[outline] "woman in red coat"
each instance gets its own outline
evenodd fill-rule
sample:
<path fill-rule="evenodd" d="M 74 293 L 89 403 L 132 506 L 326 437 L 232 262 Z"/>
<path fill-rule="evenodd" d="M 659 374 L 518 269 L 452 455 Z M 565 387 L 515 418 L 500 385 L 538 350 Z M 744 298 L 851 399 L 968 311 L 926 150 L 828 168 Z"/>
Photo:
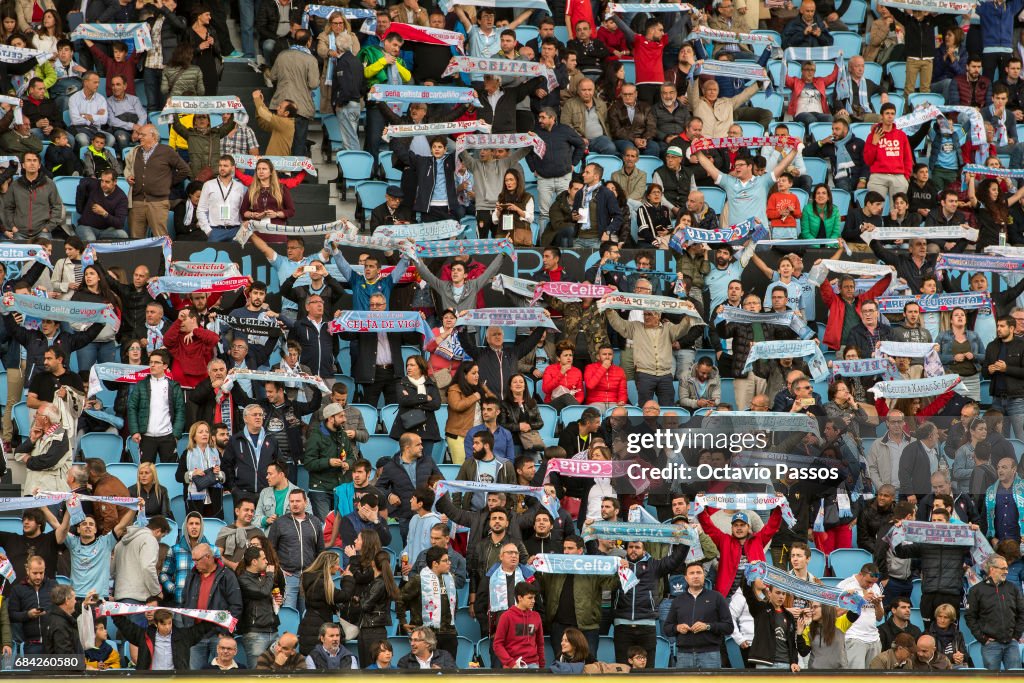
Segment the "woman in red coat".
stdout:
<path fill-rule="evenodd" d="M 583 402 L 584 395 L 583 384 L 583 379 L 581 371 L 573 366 L 575 345 L 566 339 L 556 344 L 557 365 L 550 365 L 546 368 L 542 378 L 542 389 L 545 395 L 545 401 L 558 410 L 568 405 L 577 405 Z"/>

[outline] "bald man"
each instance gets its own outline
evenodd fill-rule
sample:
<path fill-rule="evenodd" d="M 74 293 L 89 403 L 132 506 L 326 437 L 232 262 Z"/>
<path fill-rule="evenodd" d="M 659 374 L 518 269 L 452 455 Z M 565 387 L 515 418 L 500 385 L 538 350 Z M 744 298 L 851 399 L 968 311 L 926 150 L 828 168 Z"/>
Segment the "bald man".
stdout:
<path fill-rule="evenodd" d="M 267 670 L 286 673 L 309 668 L 305 657 L 298 652 L 298 637 L 290 632 L 286 632 L 280 636 L 275 644 L 258 658 L 255 666 L 255 670 Z"/>
<path fill-rule="evenodd" d="M 848 63 L 848 69 L 851 86 L 851 95 L 841 100 L 837 94 L 833 96 L 832 110 L 836 112 L 836 117 L 846 117 L 855 122 L 866 122 L 875 123 L 880 120 L 880 115 L 872 110 L 871 99 L 875 94 L 881 93 L 880 98 L 880 104 L 888 103 L 888 93 L 877 84 L 867 79 L 865 75 L 865 59 L 858 55 L 851 58 Z"/>
<path fill-rule="evenodd" d="M 942 653 L 937 651 L 937 644 L 935 638 L 930 635 L 921 635 L 917 641 L 917 652 L 916 656 L 915 669 L 922 669 L 932 671 L 942 671 L 952 669 L 952 665 L 949 659 Z"/>
<path fill-rule="evenodd" d="M 131 186 L 131 206 L 129 210 L 129 229 L 133 239 L 146 237 L 147 228 L 151 229 L 153 236 L 167 236 L 167 223 L 169 212 L 169 197 L 172 187 L 191 175 L 190 168 L 171 147 L 160 143 L 158 130 L 150 123 L 139 129 L 139 144 L 126 160 L 124 175 Z"/>

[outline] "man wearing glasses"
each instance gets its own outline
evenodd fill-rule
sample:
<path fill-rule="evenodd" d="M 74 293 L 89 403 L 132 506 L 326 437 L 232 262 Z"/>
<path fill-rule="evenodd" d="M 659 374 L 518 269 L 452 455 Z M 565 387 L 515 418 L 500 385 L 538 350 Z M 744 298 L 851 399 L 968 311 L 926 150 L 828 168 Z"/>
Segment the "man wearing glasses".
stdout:
<path fill-rule="evenodd" d="M 226 474 L 226 487 L 237 498 L 243 493 L 256 495 L 269 485 L 266 476 L 267 468 L 271 463 L 284 459 L 276 440 L 269 438 L 264 428 L 264 409 L 256 404 L 250 404 L 245 409 L 243 415 L 244 428 L 230 437 L 222 459 L 222 469 Z"/>
<path fill-rule="evenodd" d="M 1024 634 L 1024 600 L 1020 587 L 1007 582 L 1008 564 L 1006 559 L 997 554 L 992 554 L 983 563 L 988 575 L 986 579 L 969 590 L 965 615 L 968 627 L 981 644 L 983 661 L 986 669 L 997 671 L 1002 667 L 1007 670 L 1021 668 L 1022 664 L 1018 642 Z"/>
<path fill-rule="evenodd" d="M 885 420 L 889 431 L 884 436 L 873 443 L 867 455 L 868 473 L 876 489 L 886 485 L 892 486 L 899 490 L 899 464 L 904 449 L 913 441 L 904 431 L 905 419 L 901 410 L 891 410 Z"/>
<path fill-rule="evenodd" d="M 205 670 L 220 670 L 245 669 L 246 667 L 237 663 L 235 657 L 238 651 L 238 646 L 235 640 L 229 635 L 220 635 L 217 642 L 216 656 L 211 662 L 202 667 Z"/>
<path fill-rule="evenodd" d="M 191 554 L 193 566 L 186 581 L 183 593 L 182 604 L 185 608 L 227 611 L 237 618 L 242 616 L 243 601 L 236 575 L 215 558 L 211 546 L 206 543 L 199 543 L 193 548 Z M 228 634 L 224 629 L 218 629 L 191 647 L 190 656 L 190 670 L 200 670 L 217 655 L 220 636 Z M 194 625 L 194 619 L 183 618 L 183 624 L 187 629 Z"/>

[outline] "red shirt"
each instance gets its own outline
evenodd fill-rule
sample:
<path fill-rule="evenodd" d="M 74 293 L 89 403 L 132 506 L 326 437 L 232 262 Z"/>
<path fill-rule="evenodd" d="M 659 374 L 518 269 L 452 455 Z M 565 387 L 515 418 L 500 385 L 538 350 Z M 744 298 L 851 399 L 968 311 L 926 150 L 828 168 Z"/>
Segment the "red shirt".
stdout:
<path fill-rule="evenodd" d="M 664 82 L 663 52 L 668 42 L 667 36 L 663 36 L 660 41 L 651 41 L 637 33 L 634 38 L 633 49 L 635 68 L 636 84 L 660 84 Z"/>
<path fill-rule="evenodd" d="M 198 599 L 196 608 L 202 610 L 208 609 L 210 596 L 216 574 L 215 571 L 201 577 Z"/>

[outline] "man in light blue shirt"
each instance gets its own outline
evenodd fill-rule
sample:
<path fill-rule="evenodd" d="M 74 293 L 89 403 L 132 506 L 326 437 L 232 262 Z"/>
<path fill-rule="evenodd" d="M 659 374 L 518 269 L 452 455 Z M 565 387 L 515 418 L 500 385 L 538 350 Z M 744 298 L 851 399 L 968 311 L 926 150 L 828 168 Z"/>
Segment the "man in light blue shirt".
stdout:
<path fill-rule="evenodd" d="M 732 174 L 722 173 L 714 164 L 710 158 L 701 151 L 696 154 L 697 160 L 708 174 L 712 181 L 725 190 L 732 221 L 740 222 L 752 216 L 756 218 L 765 226 L 770 225 L 766 213 L 767 201 L 771 188 L 781 174 L 791 165 L 797 154 L 797 148 L 789 150 L 770 173 L 759 176 L 753 176 L 753 158 L 748 154 L 740 153 L 735 159 Z"/>
<path fill-rule="evenodd" d="M 467 33 L 467 51 L 470 56 L 481 58 L 494 58 L 500 51 L 500 33 L 495 27 L 495 12 L 493 8 L 480 6 L 477 10 L 477 25 L 472 23 L 461 7 L 456 7 L 455 12 Z"/>

